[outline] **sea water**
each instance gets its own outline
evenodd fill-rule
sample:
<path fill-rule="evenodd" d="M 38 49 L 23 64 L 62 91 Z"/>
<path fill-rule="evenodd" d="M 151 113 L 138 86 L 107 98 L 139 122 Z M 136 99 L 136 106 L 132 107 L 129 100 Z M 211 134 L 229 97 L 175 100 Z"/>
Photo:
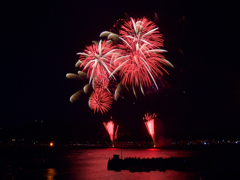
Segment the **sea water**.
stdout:
<path fill-rule="evenodd" d="M 1 148 L 0 163 L 0 179 L 12 179 L 16 180 L 18 179 L 65 180 L 83 180 L 88 179 L 109 180 L 113 179 L 132 180 L 136 179 L 139 180 L 153 180 L 157 179 L 172 180 L 180 179 L 185 180 L 203 179 L 208 176 L 203 176 L 202 172 L 189 172 L 169 170 L 163 171 L 137 172 L 131 172 L 127 170 L 117 171 L 107 170 L 107 164 L 110 157 L 111 159 L 115 153 L 121 158 L 134 157 L 146 158 L 159 157 L 165 158 L 176 157 L 190 157 L 198 155 L 204 151 L 200 149 L 162 149 L 158 148 L 146 149 L 128 149 L 112 148 L 90 149 L 76 149 L 49 147 L 13 147 L 9 148 Z M 217 153 L 210 149 L 213 154 L 218 155 L 221 159 L 225 151 Z M 204 153 L 209 152 L 206 149 Z"/>

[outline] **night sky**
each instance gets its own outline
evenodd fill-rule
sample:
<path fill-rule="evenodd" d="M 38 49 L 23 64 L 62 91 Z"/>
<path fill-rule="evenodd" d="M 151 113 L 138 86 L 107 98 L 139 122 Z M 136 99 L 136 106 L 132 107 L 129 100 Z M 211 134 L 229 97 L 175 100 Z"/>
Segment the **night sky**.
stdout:
<path fill-rule="evenodd" d="M 203 137 L 207 136 L 218 137 L 239 137 L 240 117 L 240 74 L 238 69 L 237 56 L 233 56 L 234 39 L 234 35 L 237 16 L 234 4 L 227 4 L 203 3 L 203 1 L 194 1 L 189 4 L 184 1 L 119 1 L 71 1 L 45 0 L 41 1 L 10 1 L 2 4 L 1 26 L 1 92 L 0 127 L 19 126 L 36 120 L 53 121 L 57 123 L 70 123 L 77 122 L 91 126 L 102 126 L 102 122 L 108 120 L 111 115 L 120 126 L 119 131 L 137 129 L 142 126 L 142 118 L 145 113 L 156 113 L 164 136 L 176 136 L 184 134 L 190 137 Z M 70 104 L 69 97 L 83 86 L 66 78 L 66 73 L 77 73 L 78 69 L 74 67 L 78 59 L 77 52 L 82 52 L 86 45 L 91 45 L 91 40 L 99 40 L 99 34 L 103 31 L 111 29 L 113 24 L 120 18 L 126 18 L 125 13 L 134 18 L 144 16 L 157 23 L 165 41 L 166 57 L 176 67 L 169 70 L 170 75 L 163 78 L 161 82 L 164 86 L 157 92 L 147 95 L 144 99 L 140 94 L 137 101 L 130 94 L 113 105 L 113 109 L 104 115 L 94 113 L 88 107 L 87 101 L 81 101 L 74 104 Z M 154 16 L 157 12 L 159 21 L 155 21 Z"/>

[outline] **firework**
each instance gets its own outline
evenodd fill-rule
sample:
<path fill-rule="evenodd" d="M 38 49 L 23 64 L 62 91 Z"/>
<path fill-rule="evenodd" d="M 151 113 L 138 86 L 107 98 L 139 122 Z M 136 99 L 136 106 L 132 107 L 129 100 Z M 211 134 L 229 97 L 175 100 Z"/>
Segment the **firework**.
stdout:
<path fill-rule="evenodd" d="M 171 63 L 165 59 L 162 53 L 167 51 L 159 48 L 159 47 L 163 46 L 163 42 L 162 35 L 159 33 L 158 28 L 156 28 L 153 22 L 149 21 L 145 18 L 139 19 L 136 23 L 133 18 L 123 24 L 119 33 L 119 38 L 122 42 L 118 44 L 119 51 L 118 52 L 122 54 L 113 60 L 113 62 L 117 67 L 111 74 L 112 75 L 120 70 L 119 75 L 121 76 L 123 85 L 133 85 L 133 91 L 135 86 L 140 86 L 142 93 L 144 94 L 142 85 L 149 87 L 153 82 L 155 86 L 158 90 L 158 87 L 155 79 L 159 76 L 159 74 L 163 76 L 165 72 L 168 74 L 167 70 L 164 67 L 164 65 L 169 65 L 173 67 Z M 107 37 L 117 36 L 114 34 L 110 34 L 105 32 L 101 34 L 109 35 Z"/>
<path fill-rule="evenodd" d="M 120 38 L 123 38 L 124 40 L 131 41 L 135 43 L 141 44 L 143 43 L 148 45 L 152 47 L 162 47 L 163 45 L 163 43 L 162 34 L 160 34 L 158 28 L 153 22 L 148 20 L 144 17 L 145 18 L 139 19 L 135 22 L 136 21 L 132 18 L 128 21 L 127 21 L 122 25 L 120 31 L 119 29 Z"/>
<path fill-rule="evenodd" d="M 104 121 L 103 124 L 108 133 L 110 137 L 110 139 L 112 143 L 113 146 L 113 143 L 117 138 L 118 124 L 115 131 L 115 134 L 114 131 L 114 125 L 113 121 L 110 121 L 106 123 Z"/>
<path fill-rule="evenodd" d="M 156 114 L 155 113 L 151 115 L 150 116 L 147 112 L 143 118 L 146 127 L 148 131 L 148 132 L 152 138 L 154 145 L 155 148 L 155 138 L 154 123 L 154 119 L 156 116 Z"/>
<path fill-rule="evenodd" d="M 113 44 L 106 42 L 108 41 L 101 41 L 100 39 L 100 42 L 87 47 L 86 48 L 84 52 L 76 53 L 80 55 L 79 60 L 77 64 L 81 67 L 83 67 L 83 71 L 87 71 L 87 76 L 89 79 L 89 85 L 92 81 L 92 85 L 94 88 L 94 81 L 96 81 L 100 82 L 106 86 L 108 85 L 108 78 L 109 76 L 112 72 L 114 68 L 112 64 L 110 63 L 112 56 L 116 50 L 112 45 Z"/>
<path fill-rule="evenodd" d="M 94 114 L 96 112 L 101 112 L 103 114 L 107 112 L 111 107 L 112 101 L 113 103 L 113 98 L 111 94 L 105 89 L 101 88 L 95 88 L 92 93 L 89 99 L 89 107 L 94 110 Z"/>
<path fill-rule="evenodd" d="M 76 54 L 80 55 L 78 61 L 74 66 L 79 67 L 83 70 L 78 72 L 78 76 L 71 73 L 67 73 L 67 78 L 75 79 L 79 80 L 87 78 L 89 79 L 89 83 L 81 90 L 75 93 L 70 99 L 71 102 L 75 102 L 81 97 L 89 96 L 89 107 L 96 112 L 106 113 L 110 109 L 113 102 L 113 92 L 115 100 L 119 99 L 120 91 L 125 88 L 128 89 L 129 86 L 132 86 L 132 91 L 137 98 L 135 87 L 139 87 L 144 96 L 144 87 L 149 87 L 154 84 L 158 90 L 157 79 L 160 75 L 169 74 L 165 66 L 173 66 L 170 62 L 166 60 L 163 54 L 167 50 L 161 49 L 163 46 L 163 40 L 158 28 L 153 22 L 144 17 L 143 18 L 137 19 L 130 18 L 127 20 L 120 19 L 113 27 L 113 31 L 119 31 L 115 33 L 109 31 L 105 31 L 100 34 L 100 37 L 106 36 L 108 40 L 93 41 L 92 45 L 86 47 L 84 51 Z"/>

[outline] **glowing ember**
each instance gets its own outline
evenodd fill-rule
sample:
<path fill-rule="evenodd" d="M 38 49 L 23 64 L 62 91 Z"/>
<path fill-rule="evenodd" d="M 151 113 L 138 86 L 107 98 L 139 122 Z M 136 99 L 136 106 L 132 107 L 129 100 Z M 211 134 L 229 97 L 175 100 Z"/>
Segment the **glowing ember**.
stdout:
<path fill-rule="evenodd" d="M 146 127 L 148 131 L 148 132 L 152 138 L 154 145 L 155 148 L 155 138 L 154 123 L 154 119 L 156 116 L 156 114 L 155 113 L 151 115 L 150 116 L 147 112 L 143 118 Z"/>
<path fill-rule="evenodd" d="M 50 142 L 49 146 L 52 147 L 53 146 L 53 142 Z"/>
<path fill-rule="evenodd" d="M 110 122 L 105 123 L 107 122 L 103 122 L 103 124 L 108 133 L 110 137 L 111 142 L 113 143 L 113 140 L 114 142 L 117 138 L 118 124 L 115 131 L 115 134 L 114 131 L 114 125 L 113 121 L 108 121 Z"/>

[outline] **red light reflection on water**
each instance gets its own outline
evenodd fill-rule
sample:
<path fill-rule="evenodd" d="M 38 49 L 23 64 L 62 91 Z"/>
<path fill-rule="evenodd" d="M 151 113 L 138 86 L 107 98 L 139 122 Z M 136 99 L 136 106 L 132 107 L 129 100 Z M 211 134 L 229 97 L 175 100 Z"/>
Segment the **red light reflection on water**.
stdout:
<path fill-rule="evenodd" d="M 107 148 L 106 151 L 115 151 L 115 149 L 113 148 Z M 117 147 L 116 149 L 118 149 Z"/>
<path fill-rule="evenodd" d="M 150 151 L 158 151 L 158 149 L 156 148 L 153 148 L 149 149 L 146 150 Z"/>
<path fill-rule="evenodd" d="M 162 172 L 158 171 L 144 172 L 135 172 L 133 173 L 127 170 L 123 170 L 119 172 L 117 171 L 111 171 L 107 170 L 107 164 L 109 158 L 113 158 L 113 155 L 121 155 L 121 148 L 107 148 L 105 149 L 86 149 L 74 151 L 71 152 L 71 156 L 68 157 L 69 163 L 72 167 L 68 169 L 68 172 L 63 173 L 70 175 L 65 179 L 97 179 L 101 180 L 112 179 L 136 179 L 147 180 L 151 179 L 153 180 L 162 179 L 166 180 L 179 179 L 193 179 L 194 173 L 188 172 L 180 172 L 169 170 Z M 160 157 L 164 158 L 177 157 L 185 157 L 191 154 L 189 151 L 181 150 L 162 149 L 156 148 L 152 148 L 148 149 L 122 149 L 123 158 L 134 157 L 145 158 Z"/>

